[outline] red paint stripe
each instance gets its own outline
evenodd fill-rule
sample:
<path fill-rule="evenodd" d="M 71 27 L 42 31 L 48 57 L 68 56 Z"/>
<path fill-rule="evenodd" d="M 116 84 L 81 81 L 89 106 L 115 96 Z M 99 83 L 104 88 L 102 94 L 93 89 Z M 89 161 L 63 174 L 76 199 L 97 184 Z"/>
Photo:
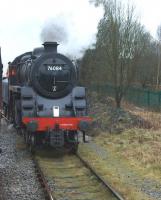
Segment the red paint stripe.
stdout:
<path fill-rule="evenodd" d="M 56 124 L 59 124 L 59 128 L 63 130 L 79 130 L 79 128 L 78 126 L 80 121 L 85 121 L 90 122 L 93 120 L 89 117 L 77 117 L 61 118 L 50 118 L 46 117 L 41 118 L 37 117 L 29 118 L 31 117 L 23 117 L 22 121 L 26 126 L 29 122 L 33 121 L 37 122 L 38 126 L 37 132 L 38 131 L 45 131 L 49 129 L 54 129 Z"/>

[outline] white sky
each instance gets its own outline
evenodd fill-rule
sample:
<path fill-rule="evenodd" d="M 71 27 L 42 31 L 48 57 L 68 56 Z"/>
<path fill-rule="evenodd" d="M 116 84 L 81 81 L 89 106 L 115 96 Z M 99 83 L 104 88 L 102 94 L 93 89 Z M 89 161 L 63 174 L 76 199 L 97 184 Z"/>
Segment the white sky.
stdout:
<path fill-rule="evenodd" d="M 41 46 L 42 42 L 40 39 L 40 34 L 43 27 L 46 21 L 51 21 L 55 18 L 64 18 L 65 23 L 69 33 L 68 42 L 64 47 L 66 52 L 69 54 L 74 52 L 76 56 L 81 49 L 87 47 L 94 40 L 94 36 L 97 30 L 97 25 L 99 21 L 102 16 L 103 11 L 99 8 L 95 8 L 94 5 L 90 5 L 87 0 L 0 0 L 0 45 L 2 48 L 2 60 L 6 68 L 8 61 L 12 61 L 15 57 L 24 52 L 29 51 L 36 47 Z M 64 49 L 62 45 L 59 46 L 59 51 L 64 51 Z"/>
<path fill-rule="evenodd" d="M 161 22 L 161 0 L 131 0 L 135 6 L 138 14 L 140 17 L 141 22 L 145 25 L 148 31 L 150 31 L 151 35 L 154 37 L 156 37 L 156 31 L 159 24 L 160 26 Z"/>
<path fill-rule="evenodd" d="M 15 57 L 24 52 L 29 51 L 36 47 L 41 46 L 42 42 L 40 39 L 40 34 L 43 27 L 45 23 L 53 20 L 56 18 L 64 19 L 64 25 L 65 23 L 68 30 L 68 42 L 64 45 L 60 45 L 59 50 L 60 52 L 75 53 L 77 56 L 82 49 L 88 47 L 95 39 L 95 34 L 97 30 L 97 25 L 102 16 L 103 12 L 102 8 L 96 8 L 88 3 L 88 0 L 0 0 L 0 45 L 2 48 L 2 59 L 5 66 L 7 66 L 7 61 L 12 61 Z M 136 6 L 137 12 L 141 19 L 141 21 L 151 33 L 154 37 L 155 35 L 157 26 L 161 23 L 161 1 L 157 0 L 131 0 Z"/>

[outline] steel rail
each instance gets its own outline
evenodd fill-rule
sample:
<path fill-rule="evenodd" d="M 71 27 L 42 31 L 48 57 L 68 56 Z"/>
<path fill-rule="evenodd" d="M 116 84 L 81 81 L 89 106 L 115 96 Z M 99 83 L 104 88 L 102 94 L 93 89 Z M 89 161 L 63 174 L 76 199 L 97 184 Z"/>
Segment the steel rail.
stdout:
<path fill-rule="evenodd" d="M 57 200 L 55 197 L 54 198 L 49 187 L 45 178 L 44 174 L 41 169 L 38 163 L 34 157 L 34 155 L 32 155 L 32 159 L 34 163 L 36 172 L 37 172 L 38 178 L 40 182 L 46 193 L 46 196 L 47 200 Z M 2 111 L 0 111 L 1 118 L 3 118 L 8 122 L 9 122 L 8 118 L 6 118 L 4 114 L 3 115 Z"/>
<path fill-rule="evenodd" d="M 89 163 L 82 158 L 79 153 L 77 153 L 75 154 L 84 165 L 90 170 L 92 174 L 94 174 L 97 178 L 105 187 L 109 189 L 114 196 L 119 200 L 125 200 L 109 183 L 108 181 L 107 181 L 98 174 L 93 167 L 89 165 Z M 39 180 L 43 186 L 45 190 L 47 197 L 48 200 L 57 200 L 52 194 L 52 193 L 49 187 L 45 178 L 45 176 L 40 167 L 36 159 L 33 156 L 33 161 L 35 165 L 35 167 L 37 170 L 37 172 Z M 1 119 L 2 118 L 3 118 L 7 121 L 9 122 L 9 121 L 0 110 Z"/>
<path fill-rule="evenodd" d="M 47 200 L 57 200 L 52 194 L 52 193 L 47 183 L 45 176 L 40 167 L 36 159 L 33 157 L 33 161 L 35 165 L 37 172 L 38 178 L 41 184 L 44 188 L 47 196 Z"/>
<path fill-rule="evenodd" d="M 89 163 L 82 158 L 79 153 L 76 153 L 76 155 L 80 160 L 91 172 L 91 173 L 95 175 L 100 182 L 102 182 L 103 185 L 110 190 L 113 195 L 119 200 L 125 200 L 111 185 L 97 173 L 93 167 L 89 165 Z"/>

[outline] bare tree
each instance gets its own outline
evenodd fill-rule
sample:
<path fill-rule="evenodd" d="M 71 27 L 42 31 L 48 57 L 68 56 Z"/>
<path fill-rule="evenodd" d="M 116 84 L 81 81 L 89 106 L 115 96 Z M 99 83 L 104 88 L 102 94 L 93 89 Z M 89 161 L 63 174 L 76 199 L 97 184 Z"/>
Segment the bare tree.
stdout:
<path fill-rule="evenodd" d="M 129 5 L 128 4 L 125 8 L 121 2 L 109 0 L 107 1 L 103 0 L 102 3 L 104 6 L 105 13 L 103 18 L 100 22 L 98 28 L 97 41 L 96 45 L 97 49 L 102 49 L 105 53 L 105 60 L 108 64 L 108 68 L 106 72 L 111 74 L 111 81 L 115 88 L 115 98 L 117 107 L 121 107 L 121 101 L 127 90 L 134 77 L 137 68 L 137 64 L 140 57 L 145 46 L 144 40 L 145 34 L 144 27 L 140 25 L 135 15 L 134 7 Z M 95 2 L 101 4 L 101 0 Z"/>
<path fill-rule="evenodd" d="M 156 42 L 148 32 L 146 37 L 145 38 L 145 42 L 144 40 L 145 46 L 144 51 L 142 51 L 141 56 L 141 57 L 139 60 L 138 66 L 140 66 L 137 69 L 135 78 L 134 83 L 136 85 L 139 87 L 147 88 L 156 89 L 156 77 L 158 65 L 158 58 L 156 50 L 157 48 L 157 40 Z"/>
<path fill-rule="evenodd" d="M 159 89 L 159 83 L 160 85 L 159 81 L 160 73 L 161 57 L 161 24 L 159 27 L 158 25 L 157 32 L 158 39 L 157 50 L 158 59 L 157 70 L 157 74 L 156 85 L 156 89 Z"/>

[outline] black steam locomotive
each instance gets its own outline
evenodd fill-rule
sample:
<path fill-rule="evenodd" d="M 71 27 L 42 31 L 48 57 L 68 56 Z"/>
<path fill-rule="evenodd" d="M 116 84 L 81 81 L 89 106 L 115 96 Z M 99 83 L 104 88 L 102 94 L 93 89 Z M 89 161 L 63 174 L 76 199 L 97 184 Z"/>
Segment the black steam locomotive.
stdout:
<path fill-rule="evenodd" d="M 78 68 L 72 62 L 72 61 L 62 54 L 57 53 L 57 48 L 58 44 L 55 42 L 45 42 L 43 47 L 34 49 L 32 52 L 27 52 L 17 57 L 9 64 L 7 77 L 3 78 L 2 87 L 3 109 L 4 114 L 24 136 L 26 143 L 33 149 L 34 145 L 45 144 L 55 147 L 66 147 L 76 152 L 78 145 L 78 132 L 82 131 L 84 135 L 89 126 L 91 120 L 87 115 L 86 91 L 84 87 L 77 86 L 78 74 Z"/>

